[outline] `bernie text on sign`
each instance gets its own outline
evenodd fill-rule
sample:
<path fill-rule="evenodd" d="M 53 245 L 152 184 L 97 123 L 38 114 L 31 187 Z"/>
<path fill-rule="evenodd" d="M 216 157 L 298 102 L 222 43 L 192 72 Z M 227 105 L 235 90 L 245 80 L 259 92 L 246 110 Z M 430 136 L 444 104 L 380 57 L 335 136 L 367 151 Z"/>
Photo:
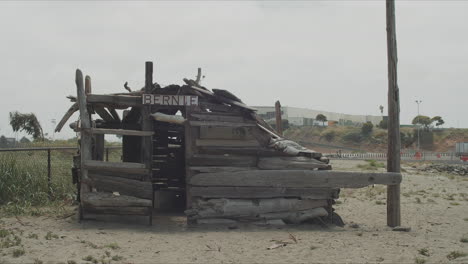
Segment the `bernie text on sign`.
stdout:
<path fill-rule="evenodd" d="M 182 106 L 187 106 L 198 105 L 198 96 L 182 95 L 161 95 L 147 94 L 143 94 L 142 97 L 142 104 L 161 105 Z"/>

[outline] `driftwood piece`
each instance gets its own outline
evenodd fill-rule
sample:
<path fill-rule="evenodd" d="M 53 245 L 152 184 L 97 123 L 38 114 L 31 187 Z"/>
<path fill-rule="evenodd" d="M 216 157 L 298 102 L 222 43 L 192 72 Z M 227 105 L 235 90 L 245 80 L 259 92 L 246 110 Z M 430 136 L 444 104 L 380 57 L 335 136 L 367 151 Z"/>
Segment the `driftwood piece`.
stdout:
<path fill-rule="evenodd" d="M 152 183 L 150 182 L 139 181 L 116 177 L 112 177 L 96 174 L 91 174 L 90 172 L 89 176 L 91 185 L 99 191 L 108 192 L 118 192 L 122 195 L 126 195 L 146 199 L 152 199 L 153 192 Z"/>
<path fill-rule="evenodd" d="M 284 212 L 305 210 L 324 206 L 328 205 L 326 200 L 304 200 L 284 198 L 274 198 L 272 199 L 259 199 L 254 201 L 247 199 L 218 199 L 200 200 L 196 200 L 194 204 L 192 204 L 192 210 L 186 210 L 186 214 L 193 219 L 208 218 L 231 218 L 254 217 L 259 214 L 277 212 Z"/>
<path fill-rule="evenodd" d="M 150 208 L 146 207 L 98 207 L 84 206 L 83 209 L 85 213 L 94 214 L 99 214 L 120 215 L 131 215 L 146 216 L 150 214 L 151 213 Z"/>
<path fill-rule="evenodd" d="M 196 146 L 201 147 L 254 147 L 260 147 L 260 145 L 257 140 L 247 140 L 225 139 L 197 139 L 196 142 Z"/>
<path fill-rule="evenodd" d="M 257 167 L 261 169 L 272 170 L 278 170 L 285 169 L 292 170 L 297 169 L 301 170 L 308 169 L 330 169 L 331 165 L 326 164 L 314 159 L 306 157 L 260 157 Z"/>
<path fill-rule="evenodd" d="M 355 172 L 302 170 L 254 170 L 247 172 L 201 173 L 193 176 L 189 184 L 196 186 L 209 186 L 268 187 L 294 187 L 298 188 L 313 187 L 344 188 L 359 188 L 374 184 L 394 185 L 400 183 L 402 178 L 401 173 L 377 173 Z"/>
<path fill-rule="evenodd" d="M 95 106 L 94 109 L 95 112 L 106 122 L 115 122 L 115 121 L 111 114 L 103 107 L 99 106 Z"/>
<path fill-rule="evenodd" d="M 244 167 L 252 167 L 256 166 L 257 158 L 253 156 L 245 156 L 223 155 L 218 155 L 198 154 L 194 154 L 191 158 L 189 164 L 193 166 L 221 166 Z"/>
<path fill-rule="evenodd" d="M 128 108 L 126 107 L 138 107 L 142 106 L 142 101 L 141 96 L 116 95 L 103 95 L 91 94 L 86 97 L 88 98 L 87 99 L 88 103 L 95 104 L 103 104 L 107 106 L 115 107 L 115 106 Z"/>
<path fill-rule="evenodd" d="M 115 108 L 109 107 L 108 106 L 108 110 L 109 112 L 112 116 L 114 120 L 114 122 L 119 122 L 120 124 L 121 120 L 121 119 Z"/>
<path fill-rule="evenodd" d="M 55 132 L 60 132 L 63 127 L 65 124 L 74 113 L 79 110 L 79 108 L 78 103 L 74 103 L 67 111 L 60 121 L 57 125 L 55 129 Z"/>
<path fill-rule="evenodd" d="M 203 173 L 222 172 L 232 172 L 243 171 L 254 170 L 258 170 L 258 168 L 256 167 L 238 167 L 218 166 L 191 166 L 190 169 L 191 170 L 198 173 Z"/>
<path fill-rule="evenodd" d="M 189 121 L 189 124 L 192 126 L 210 126 L 229 127 L 252 127 L 256 126 L 256 124 L 251 122 L 238 122 L 240 123 L 235 122 L 231 122 L 211 121 Z"/>
<path fill-rule="evenodd" d="M 76 73 L 77 97 L 78 107 L 79 105 L 81 124 L 81 128 L 86 129 L 91 127 L 91 121 L 90 116 L 88 112 L 85 93 L 84 89 L 83 76 L 81 71 L 77 68 Z M 83 161 L 92 159 L 92 137 L 87 133 L 83 131 L 85 133 L 81 133 L 80 147 L 81 159 L 82 164 L 81 165 L 81 178 L 86 180 L 87 176 L 87 170 L 83 168 Z"/>
<path fill-rule="evenodd" d="M 163 122 L 175 124 L 179 125 L 183 125 L 184 124 L 186 120 L 183 116 L 169 115 L 158 112 L 150 115 L 154 118 L 154 120 Z"/>
<path fill-rule="evenodd" d="M 302 154 L 306 154 L 312 157 L 316 158 L 320 158 L 322 155 L 321 153 L 308 149 L 304 147 L 293 141 L 284 139 L 283 138 L 277 139 L 272 138 L 270 142 L 269 147 L 275 149 L 279 151 L 282 151 L 292 156 L 296 156 L 302 153 Z"/>
<path fill-rule="evenodd" d="M 297 188 L 275 187 L 219 187 L 215 186 L 203 187 L 195 187 L 191 187 L 191 195 L 206 198 L 250 198 L 254 199 L 263 198 L 286 198 L 297 197 L 305 199 L 317 199 L 321 200 L 332 199 L 337 199 L 339 196 L 339 189 L 325 188 Z"/>
<path fill-rule="evenodd" d="M 129 130 L 123 129 L 111 129 L 95 128 L 91 128 L 86 130 L 92 134 L 112 134 L 117 135 L 136 136 L 150 136 L 154 134 L 154 132 L 152 131 Z"/>
<path fill-rule="evenodd" d="M 152 207 L 152 201 L 148 199 L 142 199 L 130 196 L 122 195 L 115 195 L 111 193 L 97 192 L 90 192 L 85 194 L 85 195 L 81 197 L 81 201 L 84 206 L 97 207 Z"/>
<path fill-rule="evenodd" d="M 82 167 L 90 170 L 101 171 L 105 171 L 121 173 L 126 173 L 135 174 L 139 175 L 148 173 L 148 169 L 146 169 L 145 165 L 140 163 L 124 162 L 107 162 L 101 161 L 87 160 L 82 163 Z"/>
<path fill-rule="evenodd" d="M 287 212 L 273 213 L 259 214 L 258 217 L 266 220 L 279 219 L 280 219 L 287 223 L 295 224 L 299 224 L 318 217 L 324 217 L 328 216 L 328 214 L 327 210 L 322 207 L 317 207 L 319 208 L 315 208 L 301 211 L 293 211 Z"/>

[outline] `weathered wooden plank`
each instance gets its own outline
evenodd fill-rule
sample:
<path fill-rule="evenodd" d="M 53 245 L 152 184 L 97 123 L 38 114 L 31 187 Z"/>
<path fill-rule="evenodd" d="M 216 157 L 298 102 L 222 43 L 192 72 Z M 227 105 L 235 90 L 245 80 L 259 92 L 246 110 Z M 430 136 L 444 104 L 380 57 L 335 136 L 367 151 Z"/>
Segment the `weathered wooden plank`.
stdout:
<path fill-rule="evenodd" d="M 215 121 L 222 122 L 243 123 L 257 123 L 254 121 L 245 119 L 243 116 L 239 115 L 218 115 L 210 113 L 193 113 L 191 115 L 201 121 Z"/>
<path fill-rule="evenodd" d="M 219 146 L 220 147 L 254 147 L 258 146 L 259 147 L 260 145 L 257 140 L 240 140 L 220 139 L 197 139 L 196 142 L 196 146 L 201 147 L 215 147 Z"/>
<path fill-rule="evenodd" d="M 81 199 L 81 201 L 86 208 L 86 206 L 93 207 L 152 207 L 152 201 L 148 199 L 143 199 L 130 196 L 122 195 L 115 195 L 111 193 L 97 192 L 89 192 L 84 195 Z"/>
<path fill-rule="evenodd" d="M 230 166 L 237 167 L 239 166 L 252 167 L 256 166 L 257 162 L 257 158 L 253 156 L 245 156 L 223 155 L 216 155 L 198 154 L 194 154 L 190 159 L 189 164 L 195 166 Z"/>
<path fill-rule="evenodd" d="M 142 106 L 142 100 L 141 96 L 137 96 L 117 95 L 106 95 L 88 94 L 87 99 L 88 103 L 94 104 L 98 104 L 114 106 L 121 107 L 137 107 Z"/>
<path fill-rule="evenodd" d="M 116 177 L 112 177 L 96 174 L 91 174 L 90 172 L 89 176 L 91 180 L 90 182 L 94 188 L 102 192 L 117 192 L 122 195 L 126 195 L 146 199 L 152 199 L 153 191 L 152 184 L 151 182 L 139 181 Z"/>
<path fill-rule="evenodd" d="M 258 168 L 256 167 L 238 167 L 218 166 L 190 166 L 190 170 L 191 170 L 198 173 L 203 173 L 222 172 L 228 172 L 243 171 L 254 170 L 258 170 Z"/>
<path fill-rule="evenodd" d="M 294 187 L 298 188 L 315 187 L 342 188 L 359 188 L 374 184 L 394 185 L 400 183 L 402 178 L 400 173 L 375 173 L 355 172 L 300 170 L 254 170 L 246 172 L 202 173 L 193 176 L 189 184 L 196 186 L 218 186 L 257 187 Z"/>
<path fill-rule="evenodd" d="M 234 122 L 230 122 L 212 121 L 191 121 L 188 123 L 192 126 L 210 126 L 229 127 L 252 127 L 256 126 L 256 123 L 238 122 L 240 123 Z"/>
<path fill-rule="evenodd" d="M 85 213 L 94 214 L 100 214 L 119 215 L 132 215 L 147 216 L 151 213 L 151 209 L 148 207 L 97 207 L 85 206 L 87 207 L 83 207 L 83 209 Z"/>
<path fill-rule="evenodd" d="M 151 105 L 144 105 L 141 109 L 141 118 L 142 130 L 146 133 L 151 133 L 151 136 L 147 137 L 142 137 L 141 142 L 141 162 L 145 165 L 147 169 L 151 170 L 152 168 L 153 143 L 152 139 L 153 127 L 153 120 L 150 115 L 152 110 Z M 146 94 L 150 94 L 153 89 L 153 62 L 147 61 L 145 64 L 145 86 L 144 90 Z M 147 178 L 150 179 L 152 175 L 148 174 Z"/>
<path fill-rule="evenodd" d="M 306 157 L 260 157 L 257 167 L 261 169 L 272 170 L 280 170 L 285 169 L 292 170 L 296 169 L 300 170 L 309 169 L 330 169 L 331 165 L 323 163 L 315 159 Z"/>
<path fill-rule="evenodd" d="M 124 162 L 108 162 L 91 160 L 87 160 L 82 162 L 83 168 L 90 170 L 102 171 L 106 171 L 122 173 L 144 174 L 148 173 L 148 169 L 146 168 L 145 164 L 140 163 Z"/>
<path fill-rule="evenodd" d="M 90 169 L 88 170 L 89 174 L 97 174 L 112 177 L 117 177 L 129 179 L 134 180 L 140 180 L 138 181 L 144 180 L 144 176 L 149 172 L 147 169 L 142 170 L 138 169 L 138 173 L 133 173 L 123 170 L 124 171 L 120 170 L 115 169 L 115 170 L 97 169 Z"/>
<path fill-rule="evenodd" d="M 94 135 L 93 157 L 93 160 L 102 161 L 104 160 L 104 143 L 105 145 L 104 135 L 102 134 L 97 134 L 99 135 Z"/>
<path fill-rule="evenodd" d="M 251 140 L 255 139 L 251 131 L 255 128 L 247 127 L 208 127 L 204 126 L 200 128 L 200 139 L 228 139 L 247 140 Z"/>
<path fill-rule="evenodd" d="M 252 217 L 262 213 L 284 212 L 306 210 L 326 206 L 327 204 L 327 200 L 314 200 L 304 199 L 304 200 L 288 198 L 273 198 L 271 199 L 259 199 L 255 200 L 249 199 L 222 199 L 196 200 L 192 210 L 187 210 L 186 212 L 192 219 L 209 218 L 231 218 Z"/>
<path fill-rule="evenodd" d="M 208 102 L 203 100 L 199 100 L 199 103 L 202 108 L 207 109 L 208 109 L 213 112 L 233 113 L 238 113 L 240 114 L 241 112 L 239 108 L 232 107 L 228 105 L 220 104 L 216 104 Z"/>
<path fill-rule="evenodd" d="M 236 147 L 222 147 L 216 146 L 214 147 L 198 147 L 199 153 L 203 154 L 228 155 L 243 155 L 254 156 L 265 157 L 286 156 L 290 156 L 283 152 L 271 149 L 259 147 L 244 147 L 240 148 Z"/>
<path fill-rule="evenodd" d="M 200 187 L 194 186 L 190 189 L 192 190 L 192 195 L 205 198 L 241 198 L 246 199 L 250 198 L 254 199 L 261 198 L 295 197 L 299 197 L 305 199 L 337 199 L 338 197 L 339 189 L 325 188 L 298 188 L 276 187 L 216 187 L 218 186 Z"/>
<path fill-rule="evenodd" d="M 151 136 L 155 133 L 152 131 L 143 131 L 135 130 L 117 129 L 113 129 L 95 128 L 91 128 L 86 130 L 92 134 L 112 134 L 117 135 L 136 136 Z"/>

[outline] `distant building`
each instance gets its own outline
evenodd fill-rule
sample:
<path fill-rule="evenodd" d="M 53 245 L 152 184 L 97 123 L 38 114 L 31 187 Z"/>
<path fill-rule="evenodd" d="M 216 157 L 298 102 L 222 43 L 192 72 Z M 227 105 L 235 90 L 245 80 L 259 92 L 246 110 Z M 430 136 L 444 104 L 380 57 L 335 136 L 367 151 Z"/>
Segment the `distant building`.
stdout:
<path fill-rule="evenodd" d="M 322 122 L 315 120 L 318 114 L 324 114 L 327 118 L 328 122 L 325 122 L 325 126 L 332 125 L 355 126 L 359 126 L 366 122 L 370 122 L 375 125 L 378 125 L 382 119 L 387 117 L 368 115 L 354 115 L 339 113 L 315 110 L 295 107 L 283 106 L 282 108 L 282 119 L 287 119 L 290 125 L 301 126 L 323 126 Z M 257 113 L 265 120 L 275 120 L 275 106 L 251 106 L 257 109 Z"/>

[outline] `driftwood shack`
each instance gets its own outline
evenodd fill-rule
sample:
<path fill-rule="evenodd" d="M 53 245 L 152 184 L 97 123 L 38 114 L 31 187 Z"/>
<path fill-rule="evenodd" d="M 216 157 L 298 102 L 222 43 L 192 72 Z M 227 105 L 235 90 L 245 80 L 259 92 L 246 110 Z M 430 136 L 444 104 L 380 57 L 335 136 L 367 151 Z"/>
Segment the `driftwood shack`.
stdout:
<path fill-rule="evenodd" d="M 91 80 L 87 75 L 84 80 L 80 70 L 76 71 L 77 97 L 69 96 L 73 104 L 56 128 L 59 132 L 75 110 L 80 112 L 79 121 L 71 123 L 70 127 L 81 134 L 79 155 L 75 157 L 73 172 L 78 185 L 81 219 L 91 214 L 138 215 L 148 216 L 151 225 L 154 209 L 175 206 L 167 199 L 168 194 L 183 198 L 182 206 L 189 223 L 228 223 L 239 221 L 301 223 L 309 220 L 332 221 L 337 216 L 333 211 L 334 200 L 338 198 L 339 188 L 357 188 L 375 184 L 395 185 L 401 183 L 401 173 L 364 173 L 332 171 L 327 158 L 279 135 L 275 130 L 257 115 L 255 109 L 246 105 L 237 97 L 228 91 L 219 89 L 210 90 L 200 85 L 198 80 L 184 79 L 185 84 L 162 87 L 153 81 L 153 64 L 147 61 L 145 87 L 137 91 L 133 91 L 125 85 L 128 92 L 102 95 L 91 93 Z M 122 135 L 122 162 L 104 162 L 104 134 Z M 116 110 L 123 110 L 121 116 Z"/>

